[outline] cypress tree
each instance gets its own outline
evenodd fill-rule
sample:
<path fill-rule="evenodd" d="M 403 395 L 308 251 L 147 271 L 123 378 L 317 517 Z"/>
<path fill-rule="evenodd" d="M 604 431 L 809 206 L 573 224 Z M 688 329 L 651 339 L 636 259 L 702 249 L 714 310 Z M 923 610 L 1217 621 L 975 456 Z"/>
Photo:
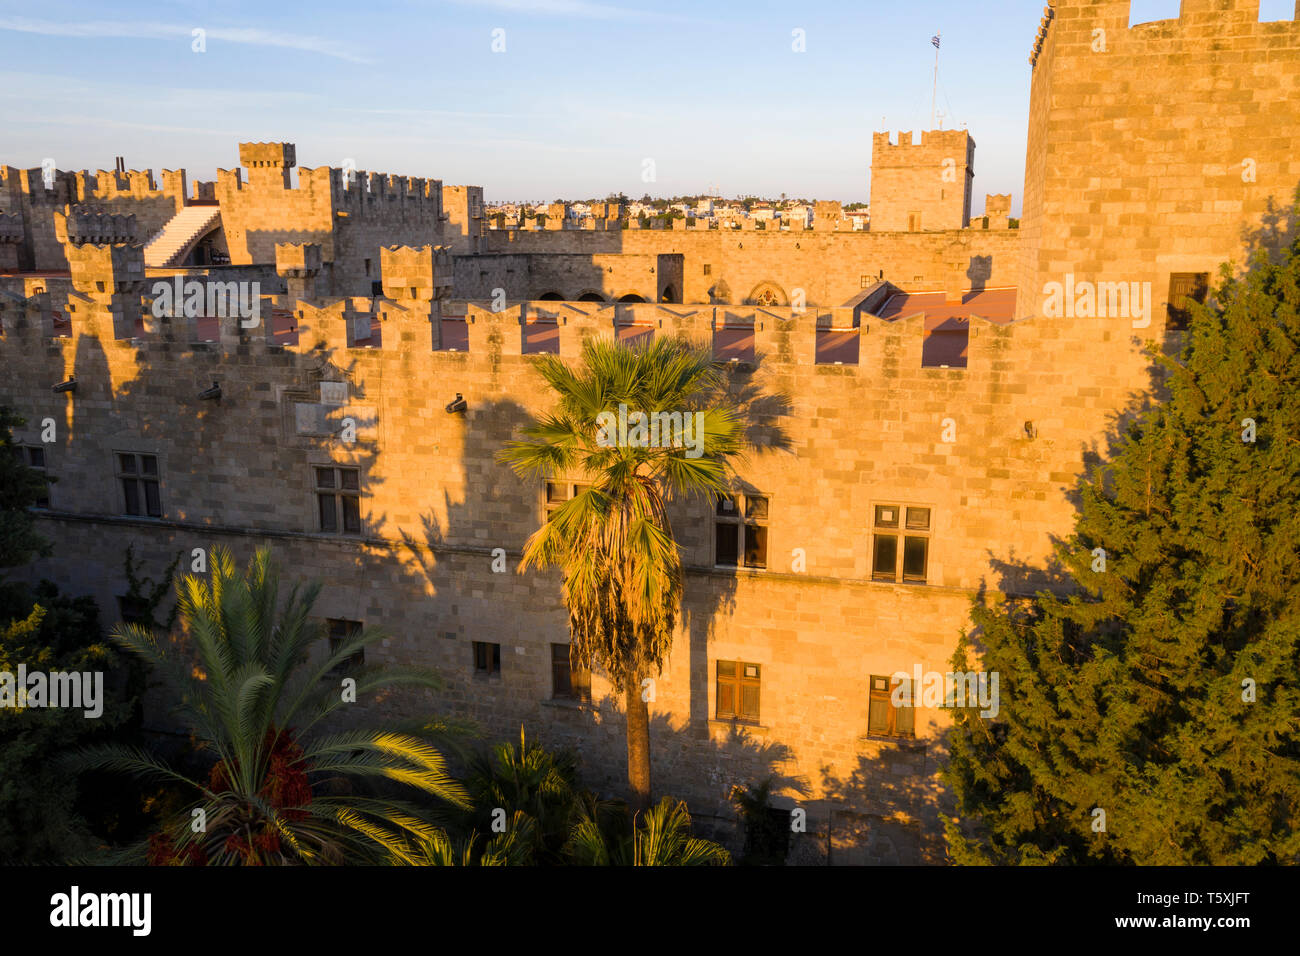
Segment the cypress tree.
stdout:
<path fill-rule="evenodd" d="M 982 669 L 1000 674 L 1001 708 L 992 722 L 967 709 L 956 713 L 946 778 L 956 797 L 959 817 L 948 821 L 949 852 L 958 863 L 1268 864 L 1300 861 L 1300 413 L 1300 245 L 1300 239 L 1277 255 L 1256 252 L 1245 275 L 1234 279 L 1226 266 L 1212 302 L 1196 309 L 1179 357 L 1154 356 L 1168 371 L 1165 397 L 1125 427 L 1113 456 L 1081 482 L 1075 529 L 1055 550 L 1067 585 L 1023 601 L 977 597 L 971 614 L 983 649 Z M 954 656 L 954 669 L 967 670 L 965 641 Z"/>

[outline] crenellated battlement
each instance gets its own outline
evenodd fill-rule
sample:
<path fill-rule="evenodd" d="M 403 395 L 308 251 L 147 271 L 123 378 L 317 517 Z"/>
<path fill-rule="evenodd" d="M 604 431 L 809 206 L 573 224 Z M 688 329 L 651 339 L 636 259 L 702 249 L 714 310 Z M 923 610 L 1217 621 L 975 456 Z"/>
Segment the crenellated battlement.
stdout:
<path fill-rule="evenodd" d="M 1291 20 L 1260 22 L 1260 0 L 1182 0 L 1176 16 L 1130 24 L 1132 13 L 1132 0 L 1105 0 L 1090 2 L 1079 0 L 1048 0 L 1029 57 L 1030 64 L 1036 67 L 1049 38 L 1056 34 L 1073 48 L 1086 45 L 1089 52 L 1128 55 L 1151 55 L 1166 56 L 1184 51 L 1203 52 L 1209 49 L 1206 43 L 1237 39 L 1286 39 L 1289 44 L 1300 40 L 1300 5 L 1293 11 Z"/>
<path fill-rule="evenodd" d="M 388 298 L 397 301 L 412 301 L 429 302 L 449 298 L 452 288 L 454 274 L 451 251 L 445 246 L 425 246 L 417 248 L 396 245 L 381 247 L 380 260 L 383 293 Z"/>
<path fill-rule="evenodd" d="M 718 334 L 744 331 L 753 337 L 752 355 L 746 361 L 775 369 L 790 365 L 880 372 L 872 357 L 899 352 L 921 374 L 923 345 L 931 333 L 925 310 L 886 319 L 853 307 L 799 309 L 786 306 L 708 306 L 637 303 L 523 301 L 499 309 L 489 302 L 447 298 L 435 275 L 442 249 L 385 248 L 385 297 L 300 298 L 293 295 L 263 295 L 262 313 L 271 323 L 245 337 L 198 339 L 198 327 L 191 320 L 183 346 L 200 346 L 209 353 L 220 344 L 227 352 L 222 363 L 244 364 L 235 350 L 258 342 L 263 350 L 305 353 L 325 349 L 354 356 L 425 355 L 432 373 L 449 359 L 491 360 L 493 356 L 523 358 L 528 355 L 528 331 L 540 323 L 558 328 L 558 355 L 574 359 L 586 338 L 600 335 L 627 341 L 643 336 L 684 336 L 699 345 L 718 347 Z M 70 246 L 71 290 L 66 308 L 76 333 L 104 337 L 102 326 L 81 324 L 99 314 L 113 314 L 116 340 L 131 338 L 133 347 L 144 351 L 171 341 L 184 323 L 135 322 L 151 313 L 140 245 L 132 244 Z M 1034 322 L 1008 324 L 972 316 L 961 321 L 969 327 L 969 368 L 931 369 L 952 386 L 970 373 L 988 374 L 1017 326 L 1034 326 Z M 369 329 L 389 326 L 396 319 L 396 331 L 461 322 L 463 346 L 449 349 L 426 336 L 370 335 Z M 824 336 L 833 335 L 847 360 L 830 362 L 821 357 Z M 292 333 L 276 323 L 274 315 L 295 315 Z M 185 360 L 165 351 L 154 356 L 168 363 Z M 313 261 L 309 245 L 285 253 L 306 251 L 307 265 Z M 50 304 L 61 311 L 56 295 Z M 724 355 L 718 362 L 735 365 Z M 882 290 L 898 291 L 881 282 Z"/>
<path fill-rule="evenodd" d="M 879 160 L 897 156 L 911 162 L 918 151 L 937 151 L 964 154 L 968 149 L 973 153 L 975 143 L 969 132 L 962 130 L 927 130 L 920 133 L 920 142 L 916 142 L 914 131 L 890 131 L 873 133 L 873 167 Z"/>
<path fill-rule="evenodd" d="M 71 244 L 66 247 L 72 285 L 77 291 L 90 296 L 126 295 L 132 292 L 140 292 L 136 285 L 144 282 L 143 246 L 133 243 L 86 243 L 78 245 Z M 137 294 L 136 305 L 140 304 Z"/>
<path fill-rule="evenodd" d="M 1055 9 L 1051 4 L 1058 0 L 1049 0 L 1049 5 L 1044 8 L 1038 31 L 1035 38 L 1029 59 L 1031 66 L 1035 65 L 1046 41 L 1051 24 L 1055 17 Z"/>
<path fill-rule="evenodd" d="M 296 276 L 314 275 L 320 271 L 322 266 L 321 247 L 315 243 L 278 243 L 275 248 L 275 265 L 277 273 L 283 276 L 289 275 Z"/>
<path fill-rule="evenodd" d="M 162 192 L 158 188 L 151 169 L 139 170 L 111 171 L 99 170 L 93 174 L 82 171 L 75 173 L 79 199 L 83 201 L 111 199 L 124 197 L 136 199 L 161 196 Z"/>
<path fill-rule="evenodd" d="M 359 215 L 365 215 L 376 208 L 376 204 L 383 202 L 385 212 L 391 203 L 400 215 L 420 215 L 441 216 L 442 184 L 440 180 L 359 170 L 353 171 L 349 180 L 344 169 L 321 167 L 328 170 L 331 195 L 336 206 Z"/>
<path fill-rule="evenodd" d="M 82 206 L 70 206 L 54 214 L 55 235 L 59 242 L 76 245 L 93 244 L 132 243 L 138 241 L 136 217 L 132 214 L 112 214 L 101 208 Z"/>
<path fill-rule="evenodd" d="M 281 142 L 255 143 L 238 144 L 240 165 L 251 169 L 260 168 L 287 169 L 296 166 L 296 148 L 294 144 Z"/>
<path fill-rule="evenodd" d="M 60 206 L 77 201 L 76 173 L 57 169 L 52 169 L 50 185 L 46 185 L 45 170 L 41 167 L 20 169 L 3 165 L 0 169 L 0 182 L 12 202 L 28 205 Z"/>

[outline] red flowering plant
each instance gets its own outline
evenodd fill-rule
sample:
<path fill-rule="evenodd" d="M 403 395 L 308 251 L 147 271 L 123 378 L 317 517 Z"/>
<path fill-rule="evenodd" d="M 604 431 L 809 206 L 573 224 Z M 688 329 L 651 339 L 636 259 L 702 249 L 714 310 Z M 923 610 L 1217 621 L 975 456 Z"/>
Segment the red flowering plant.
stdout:
<path fill-rule="evenodd" d="M 213 548 L 207 577 L 187 576 L 177 584 L 179 612 L 192 654 L 178 654 L 178 645 L 147 626 L 119 624 L 112 638 L 163 671 L 181 694 L 179 710 L 204 751 L 216 757 L 204 777 L 186 775 L 147 751 L 112 744 L 85 749 L 68 760 L 76 769 L 109 769 L 188 785 L 198 796 L 144 844 L 122 850 L 123 858 L 142 858 L 152 865 L 259 865 L 415 862 L 410 848 L 430 837 L 448 807 L 467 807 L 466 789 L 448 775 L 443 755 L 423 736 L 395 727 L 313 732 L 328 716 L 382 688 L 400 685 L 437 687 L 437 677 L 423 670 L 351 666 L 356 654 L 382 635 L 365 630 L 331 643 L 309 616 L 320 586 L 294 587 L 281 602 L 277 574 L 266 549 L 257 552 L 242 573 L 227 550 Z M 420 806 L 387 795 L 395 786 L 433 799 Z M 376 796 L 364 793 L 366 782 L 394 782 Z M 360 786 L 339 785 L 348 778 Z"/>

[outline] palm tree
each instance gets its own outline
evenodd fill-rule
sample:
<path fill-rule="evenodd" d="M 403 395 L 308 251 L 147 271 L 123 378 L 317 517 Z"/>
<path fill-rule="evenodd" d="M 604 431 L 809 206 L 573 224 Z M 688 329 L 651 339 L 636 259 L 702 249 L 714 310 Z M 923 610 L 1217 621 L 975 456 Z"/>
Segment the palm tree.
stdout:
<path fill-rule="evenodd" d="M 577 769 L 577 756 L 569 751 L 550 752 L 535 742 L 528 742 L 521 725 L 518 749 L 509 742 L 498 743 L 490 751 L 471 760 L 466 783 L 474 809 L 471 819 L 474 830 L 483 833 L 494 832 L 503 811 L 513 817 L 521 814 L 531 821 L 530 835 L 535 839 L 533 849 L 540 863 L 555 863 L 568 836 L 578 798 L 575 785 Z"/>
<path fill-rule="evenodd" d="M 517 811 L 510 820 L 506 829 L 486 840 L 480 848 L 479 842 L 482 835 L 476 830 L 460 840 L 455 840 L 441 829 L 417 841 L 411 856 L 415 864 L 431 866 L 527 866 L 536 864 L 535 853 L 538 840 L 536 822 L 523 811 Z"/>
<path fill-rule="evenodd" d="M 685 803 L 666 796 L 655 806 L 636 817 L 631 835 L 607 833 L 594 816 L 584 813 L 583 818 L 575 827 L 566 849 L 571 859 L 579 865 L 622 866 L 673 866 L 728 865 L 732 861 L 729 852 L 719 844 L 692 836 L 690 817 Z"/>
<path fill-rule="evenodd" d="M 729 490 L 732 468 L 745 446 L 741 416 L 726 395 L 725 380 L 708 350 L 676 337 L 629 345 L 594 337 L 584 342 L 578 368 L 571 368 L 557 356 L 542 356 L 537 367 L 557 398 L 557 408 L 522 428 L 523 440 L 509 442 L 500 455 L 521 477 L 583 478 L 590 486 L 560 507 L 527 542 L 519 569 L 558 567 L 563 575 L 562 597 L 570 618 L 572 665 L 587 668 L 599 662 L 625 700 L 629 783 L 633 809 L 646 810 L 651 798 L 647 677 L 657 676 L 670 649 L 683 589 L 682 563 L 666 510 L 673 497 L 711 499 Z M 609 420 L 620 413 L 630 423 L 637 412 L 648 415 L 678 413 L 698 427 L 697 442 L 660 440 L 657 447 L 630 432 L 611 441 Z"/>
<path fill-rule="evenodd" d="M 267 550 L 259 550 L 241 574 L 228 550 L 212 549 L 209 581 L 190 574 L 177 583 L 179 612 L 194 655 L 181 655 L 149 626 L 118 624 L 112 639 L 164 671 L 181 694 L 180 712 L 205 750 L 217 758 L 206 775 L 187 776 L 144 750 L 112 743 L 80 751 L 67 761 L 74 770 L 103 769 L 179 785 L 197 796 L 148 841 L 150 863 L 241 864 L 331 863 L 381 861 L 416 862 L 411 849 L 438 829 L 413 806 L 383 796 L 352 792 L 351 782 L 397 785 L 454 806 L 467 807 L 466 790 L 448 776 L 442 754 L 421 737 L 392 726 L 315 734 L 312 729 L 344 705 L 378 689 L 396 685 L 439 686 L 434 675 L 418 670 L 367 667 L 340 673 L 357 653 L 383 635 L 363 630 L 308 664 L 325 634 L 308 619 L 321 585 L 291 589 L 281 609 L 278 577 Z M 141 854 L 142 846 L 127 849 L 128 856 Z"/>

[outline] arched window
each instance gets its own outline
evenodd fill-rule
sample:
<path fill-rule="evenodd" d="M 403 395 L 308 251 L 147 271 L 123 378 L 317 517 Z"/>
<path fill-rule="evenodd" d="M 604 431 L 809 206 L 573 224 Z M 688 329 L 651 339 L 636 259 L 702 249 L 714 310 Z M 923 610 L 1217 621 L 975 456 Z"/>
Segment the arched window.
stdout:
<path fill-rule="evenodd" d="M 788 301 L 783 290 L 774 282 L 769 280 L 760 283 L 752 289 L 746 300 L 746 304 L 760 306 L 782 306 Z"/>
<path fill-rule="evenodd" d="M 563 301 L 564 297 L 561 293 L 552 291 L 553 292 L 546 292 L 539 297 L 539 301 Z"/>
<path fill-rule="evenodd" d="M 586 292 L 579 296 L 578 301 L 583 302 L 604 302 L 605 298 L 598 293 L 592 292 Z"/>
<path fill-rule="evenodd" d="M 646 301 L 642 296 L 635 294 L 628 294 L 619 298 L 618 302 L 625 303 L 642 303 Z"/>

